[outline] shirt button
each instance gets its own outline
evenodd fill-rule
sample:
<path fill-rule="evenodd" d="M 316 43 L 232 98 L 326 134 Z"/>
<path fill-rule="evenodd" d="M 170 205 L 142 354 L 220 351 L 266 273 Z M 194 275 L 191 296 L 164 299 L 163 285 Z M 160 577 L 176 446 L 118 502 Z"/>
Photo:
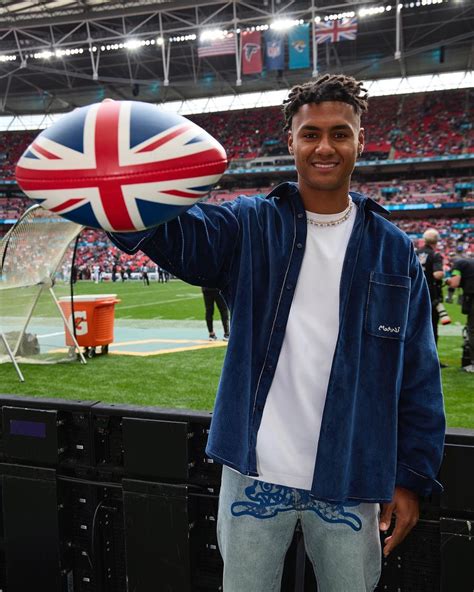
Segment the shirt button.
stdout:
<path fill-rule="evenodd" d="M 303 245 L 301 244 L 303 243 L 297 243 L 297 245 L 296 245 L 298 249 L 301 249 Z"/>
<path fill-rule="evenodd" d="M 287 284 L 286 287 L 287 290 L 291 290 L 293 287 L 293 285 L 291 284 Z"/>
<path fill-rule="evenodd" d="M 273 368 L 273 366 L 270 362 L 268 365 L 267 363 L 267 368 L 268 370 L 272 370 Z"/>
<path fill-rule="evenodd" d="M 303 214 L 302 213 L 298 213 L 297 216 L 299 219 L 303 218 Z"/>

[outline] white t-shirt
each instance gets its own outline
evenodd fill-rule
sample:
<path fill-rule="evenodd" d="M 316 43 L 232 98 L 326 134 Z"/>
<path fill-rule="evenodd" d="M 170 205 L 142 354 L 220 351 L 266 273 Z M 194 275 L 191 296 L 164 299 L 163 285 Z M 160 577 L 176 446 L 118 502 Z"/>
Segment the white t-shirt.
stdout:
<path fill-rule="evenodd" d="M 311 489 L 320 430 L 329 379 L 339 328 L 339 292 L 342 267 L 357 209 L 354 203 L 349 218 L 339 225 L 322 227 L 309 224 L 304 256 L 289 316 L 283 343 L 273 381 L 264 408 L 256 444 L 258 479 L 271 483 L 307 490 Z M 307 218 L 324 222 L 340 219 L 342 213 L 327 215 L 306 212 Z"/>

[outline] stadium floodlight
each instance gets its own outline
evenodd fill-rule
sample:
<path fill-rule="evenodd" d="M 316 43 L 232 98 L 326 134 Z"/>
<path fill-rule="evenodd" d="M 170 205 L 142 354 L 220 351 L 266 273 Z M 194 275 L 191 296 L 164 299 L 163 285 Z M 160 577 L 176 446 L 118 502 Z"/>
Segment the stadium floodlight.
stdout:
<path fill-rule="evenodd" d="M 328 16 L 325 16 L 324 19 L 325 21 L 330 20 L 339 20 L 347 18 L 351 18 L 355 16 L 355 12 L 354 11 L 351 11 L 347 12 L 335 13 Z"/>
<path fill-rule="evenodd" d="M 159 37 L 156 39 L 156 43 L 161 46 L 162 44 L 163 46 L 164 41 L 163 37 Z"/>
<path fill-rule="evenodd" d="M 205 31 L 203 31 L 200 35 L 200 41 L 208 41 L 213 40 L 220 39 L 224 38 L 227 34 L 227 30 L 215 29 L 209 29 Z"/>
<path fill-rule="evenodd" d="M 38 59 L 50 59 L 54 54 L 53 52 L 44 50 L 46 51 L 38 52 L 37 52 L 33 54 L 33 58 Z"/>
<path fill-rule="evenodd" d="M 17 59 L 17 56 L 15 55 L 1 55 L 0 57 L 0 61 L 3 62 L 13 61 Z"/>
<path fill-rule="evenodd" d="M 280 31 L 287 30 L 297 25 L 301 24 L 305 21 L 286 18 L 281 18 L 276 20 L 275 20 L 270 24 L 270 28 L 274 30 Z"/>
<path fill-rule="evenodd" d="M 141 41 L 136 39 L 130 39 L 124 43 L 124 47 L 127 49 L 131 50 L 135 50 L 142 46 L 145 43 Z M 112 46 L 112 49 L 118 49 L 118 47 Z"/>
<path fill-rule="evenodd" d="M 169 38 L 169 42 L 182 42 L 192 40 L 196 40 L 197 36 L 194 34 L 189 34 L 187 35 L 171 37 Z M 161 42 L 157 40 L 157 44 L 162 45 L 163 43 L 163 39 Z"/>
<path fill-rule="evenodd" d="M 380 6 L 373 6 L 366 8 L 361 8 L 358 12 L 358 16 L 361 18 L 368 16 L 371 16 L 384 13 L 386 11 L 386 7 L 382 5 Z"/>

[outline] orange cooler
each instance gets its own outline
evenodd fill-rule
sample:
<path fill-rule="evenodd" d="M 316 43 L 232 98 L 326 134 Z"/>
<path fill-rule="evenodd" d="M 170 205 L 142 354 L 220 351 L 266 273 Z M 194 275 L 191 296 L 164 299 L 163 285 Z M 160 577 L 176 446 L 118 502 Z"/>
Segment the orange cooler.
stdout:
<path fill-rule="evenodd" d="M 74 313 L 76 333 L 76 338 L 79 345 L 83 347 L 89 347 L 106 346 L 113 342 L 114 338 L 114 321 L 115 305 L 121 301 L 116 298 L 116 294 L 99 294 L 97 295 L 86 295 L 74 296 Z M 66 318 L 70 321 L 71 315 L 71 297 L 60 297 L 59 303 Z M 66 330 L 66 345 L 73 346 L 74 344 L 68 332 Z"/>

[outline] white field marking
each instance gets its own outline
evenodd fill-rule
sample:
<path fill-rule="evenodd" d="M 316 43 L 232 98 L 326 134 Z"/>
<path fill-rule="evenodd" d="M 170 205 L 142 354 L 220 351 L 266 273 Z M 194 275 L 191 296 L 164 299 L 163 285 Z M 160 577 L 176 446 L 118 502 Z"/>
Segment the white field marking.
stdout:
<path fill-rule="evenodd" d="M 65 334 L 65 331 L 60 331 L 62 332 L 56 332 L 47 334 L 37 335 L 37 336 L 39 339 L 44 338 L 63 335 Z"/>
<path fill-rule="evenodd" d="M 147 307 L 170 303 L 179 302 L 183 302 L 183 300 L 191 299 L 202 298 L 201 294 L 197 294 L 195 295 L 191 294 L 183 298 L 177 298 L 168 300 L 160 301 L 155 301 L 151 303 L 147 304 L 137 304 L 120 306 L 120 310 L 122 310 L 134 308 Z"/>
<path fill-rule="evenodd" d="M 121 347 L 125 346 L 141 344 L 160 343 L 167 343 L 171 344 L 176 343 L 207 344 L 209 340 L 207 339 L 175 339 L 171 338 L 167 339 L 159 338 L 153 338 L 151 339 L 135 340 L 116 342 L 111 343 L 109 347 Z"/>
<path fill-rule="evenodd" d="M 134 286 L 134 289 L 126 290 L 128 289 L 119 289 L 115 292 L 113 290 L 115 284 L 109 281 L 97 284 L 100 285 L 112 288 L 106 293 L 116 293 L 118 298 L 124 295 L 128 295 L 132 294 L 135 295 L 144 293 L 147 291 L 145 287 L 143 287 L 143 280 L 138 279 L 136 280 L 127 280 L 123 283 L 118 280 L 114 283 L 120 285 L 118 286 L 130 285 Z M 155 280 L 150 280 L 150 285 L 161 285 Z M 182 294 L 186 294 L 189 292 L 177 292 L 176 295 Z M 83 294 L 75 292 L 75 296 L 83 296 Z M 69 292 L 65 292 L 64 296 L 70 296 Z M 90 281 L 91 287 L 95 282 Z M 96 296 L 100 295 L 100 293 L 93 294 Z M 83 281 L 88 281 L 90 280 L 80 280 Z M 58 290 L 57 296 L 60 291 Z"/>
<path fill-rule="evenodd" d="M 228 343 L 223 341 L 218 341 L 211 343 L 207 343 L 200 345 L 187 346 L 168 349 L 163 349 L 143 352 L 133 351 L 109 351 L 109 355 L 123 355 L 143 357 L 188 351 L 221 347 L 227 347 Z M 64 353 L 68 351 L 66 348 L 59 348 L 54 350 L 50 350 L 49 353 Z"/>

